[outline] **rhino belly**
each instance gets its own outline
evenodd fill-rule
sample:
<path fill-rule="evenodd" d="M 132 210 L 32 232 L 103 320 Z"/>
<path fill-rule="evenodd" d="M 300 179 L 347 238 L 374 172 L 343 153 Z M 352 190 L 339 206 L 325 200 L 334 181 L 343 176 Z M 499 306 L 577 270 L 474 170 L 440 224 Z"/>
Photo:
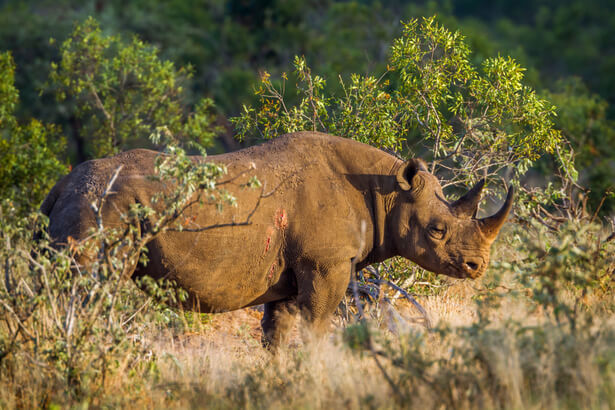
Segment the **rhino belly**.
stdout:
<path fill-rule="evenodd" d="M 226 228 L 199 233 L 181 232 L 165 233 L 148 245 L 149 263 L 138 270 L 137 275 L 145 274 L 158 279 L 163 277 L 173 280 L 190 295 L 189 308 L 197 308 L 203 312 L 218 312 L 238 309 L 249 306 L 288 297 L 295 289 L 282 254 L 282 241 L 274 235 L 256 235 L 233 228 Z"/>

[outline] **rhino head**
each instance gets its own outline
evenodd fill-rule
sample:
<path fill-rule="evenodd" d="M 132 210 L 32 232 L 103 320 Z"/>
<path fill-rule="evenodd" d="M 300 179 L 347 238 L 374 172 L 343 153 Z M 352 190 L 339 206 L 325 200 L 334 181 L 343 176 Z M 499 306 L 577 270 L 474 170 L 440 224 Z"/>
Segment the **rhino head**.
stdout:
<path fill-rule="evenodd" d="M 507 217 L 513 202 L 513 187 L 509 188 L 506 199 L 500 210 L 490 217 L 478 219 L 476 215 L 484 183 L 484 179 L 479 182 L 461 198 L 452 203 L 447 201 L 437 178 L 427 171 L 425 163 L 417 158 L 405 163 L 396 174 L 399 195 L 392 212 L 395 245 L 399 254 L 417 263 L 425 269 L 457 278 L 477 278 L 485 271 L 489 263 L 490 247 Z"/>

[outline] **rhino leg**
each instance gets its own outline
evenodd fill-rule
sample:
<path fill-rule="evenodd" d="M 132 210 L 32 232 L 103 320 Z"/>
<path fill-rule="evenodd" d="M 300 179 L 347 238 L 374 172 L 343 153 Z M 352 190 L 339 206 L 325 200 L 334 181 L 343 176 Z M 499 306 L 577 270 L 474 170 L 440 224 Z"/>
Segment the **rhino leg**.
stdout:
<path fill-rule="evenodd" d="M 289 333 L 294 323 L 297 311 L 296 298 L 288 298 L 280 301 L 265 303 L 264 308 L 264 314 L 261 323 L 263 331 L 263 337 L 262 342 L 265 347 L 277 348 L 287 343 Z"/>
<path fill-rule="evenodd" d="M 302 279 L 298 281 L 298 306 L 302 314 L 304 320 L 313 334 L 318 337 L 323 335 L 328 331 L 331 324 L 331 318 L 342 299 L 347 288 L 350 278 L 351 264 L 348 262 L 326 266 L 317 266 L 308 271 L 304 270 Z"/>

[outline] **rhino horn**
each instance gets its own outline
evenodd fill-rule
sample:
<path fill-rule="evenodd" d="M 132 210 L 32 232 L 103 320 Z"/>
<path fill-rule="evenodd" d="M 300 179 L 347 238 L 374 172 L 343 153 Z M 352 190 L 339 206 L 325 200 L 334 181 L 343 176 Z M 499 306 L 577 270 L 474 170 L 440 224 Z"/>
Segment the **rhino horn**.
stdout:
<path fill-rule="evenodd" d="M 507 196 L 504 203 L 498 212 L 491 216 L 486 218 L 480 219 L 480 228 L 483 234 L 490 240 L 494 240 L 505 221 L 512 206 L 513 202 L 514 194 L 514 190 L 512 186 L 508 190 Z"/>
<path fill-rule="evenodd" d="M 471 189 L 467 193 L 452 204 L 453 209 L 456 215 L 460 217 L 474 218 L 476 215 L 481 197 L 481 192 L 483 188 L 485 183 L 485 179 L 483 178 Z"/>

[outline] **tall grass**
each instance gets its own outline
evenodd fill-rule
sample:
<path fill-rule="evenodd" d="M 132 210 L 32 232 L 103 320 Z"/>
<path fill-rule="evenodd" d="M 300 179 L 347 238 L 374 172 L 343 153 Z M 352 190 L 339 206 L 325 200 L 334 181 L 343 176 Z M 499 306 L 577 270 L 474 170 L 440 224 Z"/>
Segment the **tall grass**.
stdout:
<path fill-rule="evenodd" d="M 505 232 L 494 250 L 494 259 L 508 261 L 494 264 L 484 278 L 474 282 L 454 281 L 437 294 L 429 294 L 419 299 L 431 316 L 434 328 L 408 323 L 391 333 L 385 319 L 335 328 L 325 340 L 304 341 L 296 333 L 290 346 L 273 354 L 261 347 L 256 332 L 258 313 L 233 313 L 200 320 L 200 316 L 166 308 L 126 280 L 114 302 L 108 300 L 114 287 L 74 276 L 55 276 L 67 255 L 37 256 L 27 239 L 16 240 L 14 235 L 3 254 L 3 268 L 10 273 L 10 290 L 3 283 L 0 334 L 2 353 L 0 364 L 0 406 L 4 408 L 43 406 L 124 406 L 152 408 L 180 407 L 247 408 L 389 408 L 393 407 L 462 408 L 610 408 L 615 401 L 615 302 L 612 290 L 613 247 L 598 227 L 582 228 L 573 225 L 561 228 L 557 235 L 543 233 L 529 237 L 514 229 Z M 81 296 L 95 288 L 104 289 L 95 296 L 108 301 L 93 318 L 94 299 L 80 299 L 77 308 L 70 300 L 76 289 Z M 66 332 L 66 321 L 74 320 L 74 329 L 92 329 L 78 342 Z M 45 267 L 49 283 L 45 285 L 40 265 Z M 364 338 L 370 337 L 373 349 L 368 349 Z M 71 319 L 74 309 L 83 311 Z M 7 243 L 7 229 L 1 238 Z"/>

